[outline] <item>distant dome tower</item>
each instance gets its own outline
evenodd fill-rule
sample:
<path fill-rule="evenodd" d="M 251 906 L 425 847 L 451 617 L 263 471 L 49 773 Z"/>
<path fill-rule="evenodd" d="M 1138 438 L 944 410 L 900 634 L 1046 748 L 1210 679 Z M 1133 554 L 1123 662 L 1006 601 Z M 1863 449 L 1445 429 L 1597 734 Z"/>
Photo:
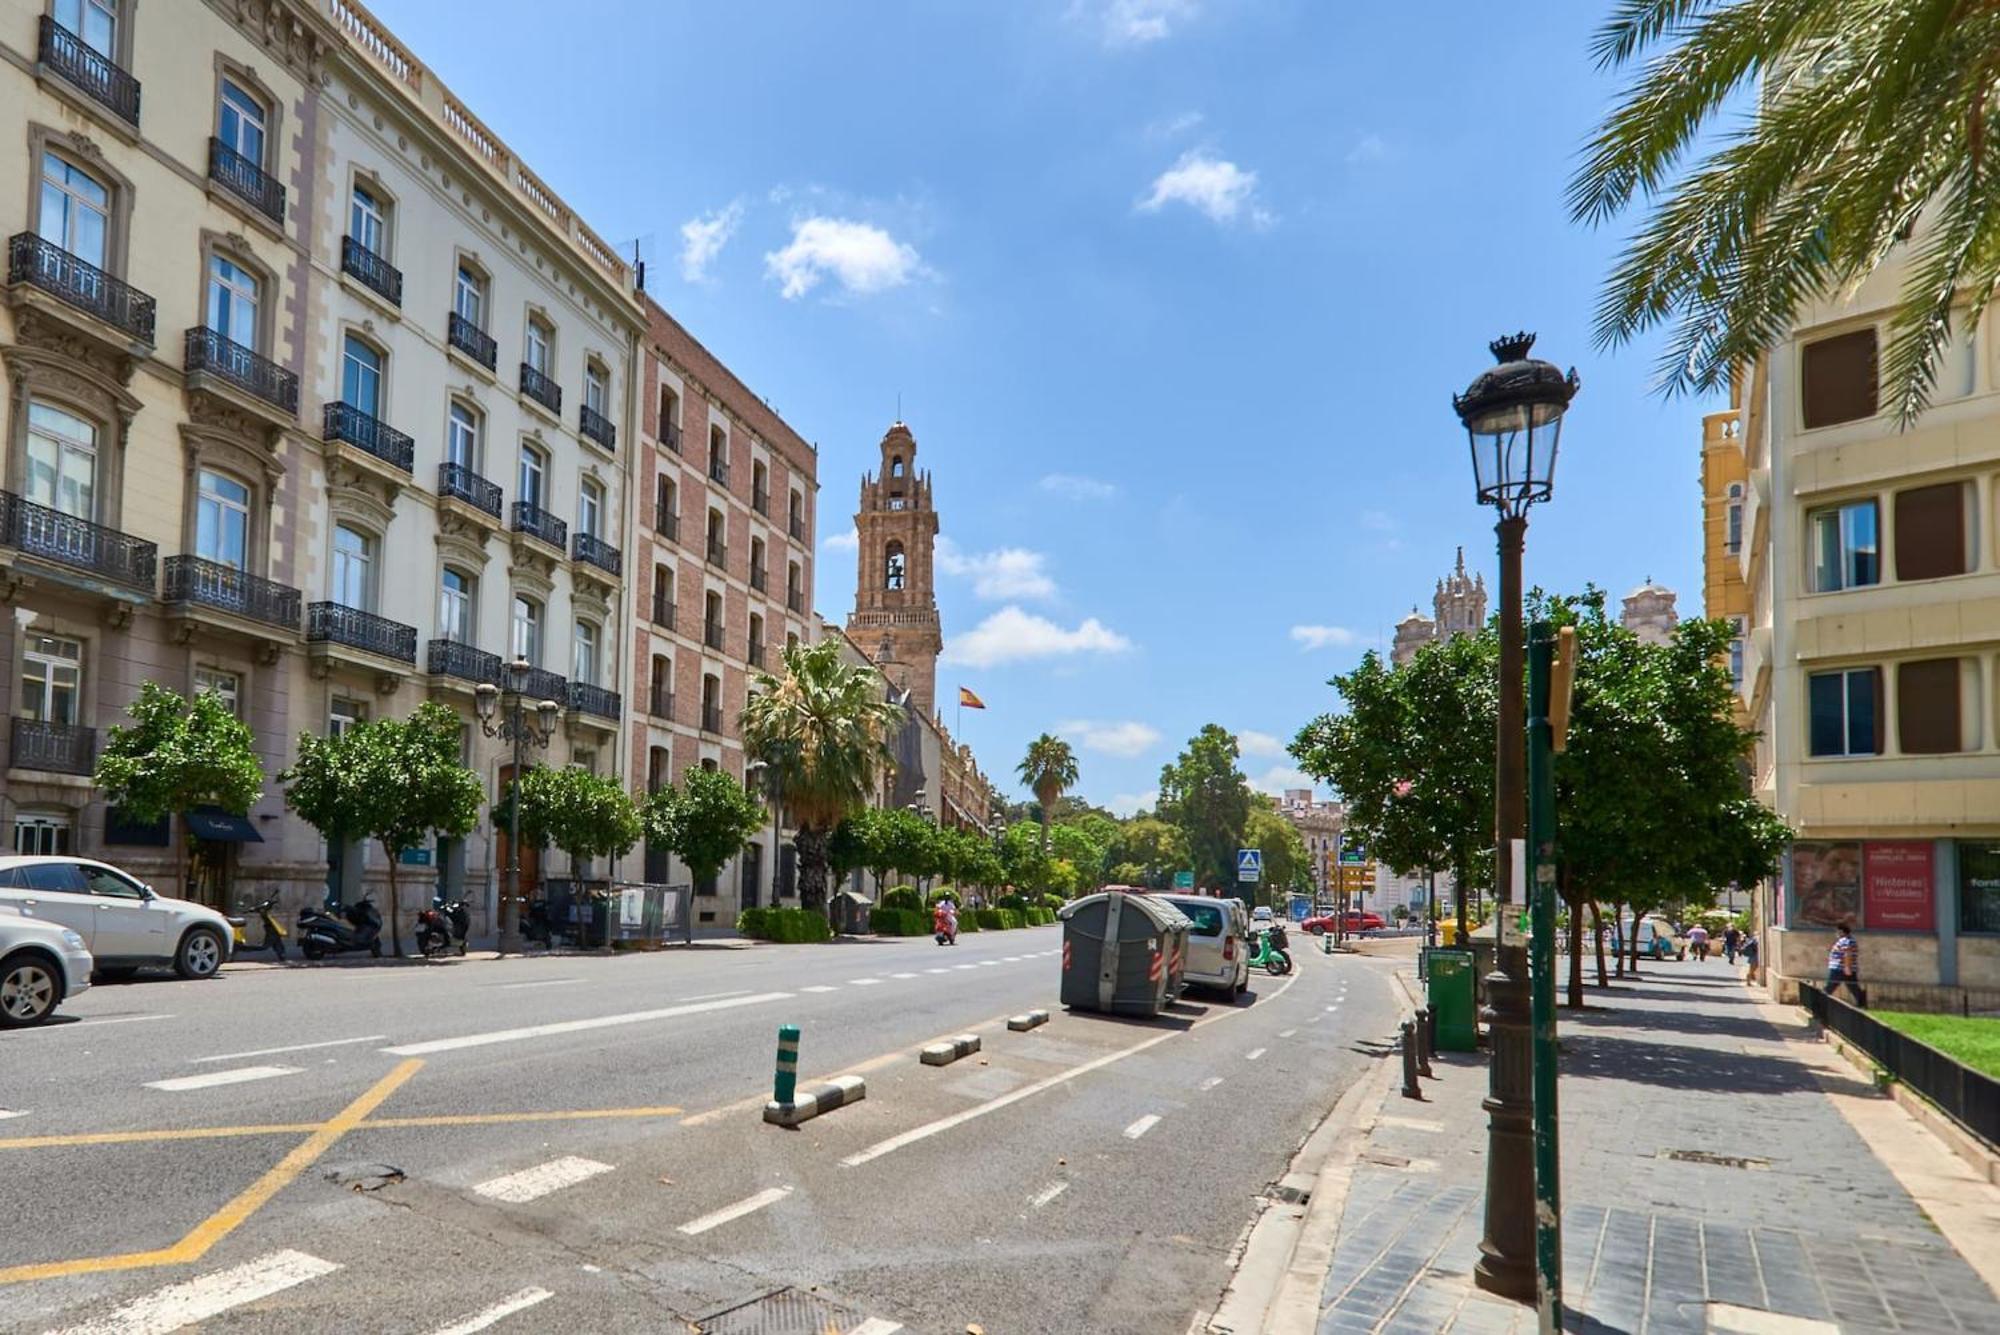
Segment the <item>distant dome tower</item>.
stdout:
<path fill-rule="evenodd" d="M 1649 576 L 1643 584 L 1624 597 L 1619 624 L 1631 631 L 1643 642 L 1662 645 L 1668 642 L 1678 621 L 1677 596 L 1674 592 L 1653 582 Z"/>
<path fill-rule="evenodd" d="M 1391 654 L 1393 666 L 1401 666 L 1410 662 L 1423 647 L 1437 640 L 1436 624 L 1413 607 L 1410 614 L 1396 625 Z"/>
<path fill-rule="evenodd" d="M 1487 611 L 1487 597 L 1482 574 L 1467 577 L 1462 546 L 1457 549 L 1455 569 L 1446 579 L 1439 581 L 1434 598 L 1434 610 L 1438 638 L 1451 638 L 1461 634 L 1476 634 L 1484 627 Z"/>
<path fill-rule="evenodd" d="M 933 507 L 930 476 L 915 469 L 917 445 L 908 426 L 896 420 L 880 442 L 880 466 L 875 477 L 864 476 L 855 522 L 859 541 L 858 588 L 847 631 L 856 644 L 877 643 L 877 664 L 897 690 L 909 693 L 912 708 L 928 719 L 936 715 L 936 661 L 942 647 L 941 622 L 934 591 L 934 547 L 940 521 Z"/>

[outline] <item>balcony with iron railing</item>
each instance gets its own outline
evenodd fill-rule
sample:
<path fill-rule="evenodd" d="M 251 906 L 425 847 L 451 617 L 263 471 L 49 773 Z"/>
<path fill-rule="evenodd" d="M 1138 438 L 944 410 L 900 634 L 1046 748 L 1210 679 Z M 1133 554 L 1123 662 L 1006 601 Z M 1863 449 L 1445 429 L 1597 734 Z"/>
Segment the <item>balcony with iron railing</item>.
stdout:
<path fill-rule="evenodd" d="M 650 619 L 653 624 L 664 629 L 671 630 L 675 628 L 677 608 L 674 600 L 656 591 L 652 599 L 650 611 Z"/>
<path fill-rule="evenodd" d="M 668 420 L 661 425 L 660 440 L 668 449 L 676 453 L 681 452 L 682 438 L 682 429 L 676 424 Z"/>
<path fill-rule="evenodd" d="M 569 697 L 568 688 L 569 683 L 561 675 L 545 669 L 531 668 L 527 673 L 522 694 L 527 699 L 533 701 L 550 700 L 561 706 L 565 705 Z"/>
<path fill-rule="evenodd" d="M 351 236 L 342 236 L 342 270 L 397 307 L 401 307 L 403 277 L 399 269 Z"/>
<path fill-rule="evenodd" d="M 770 497 L 768 489 L 753 486 L 751 503 L 754 511 L 759 514 L 768 518 Z"/>
<path fill-rule="evenodd" d="M 701 723 L 702 730 L 718 735 L 724 734 L 722 710 L 719 703 L 704 701 L 702 708 Z"/>
<path fill-rule="evenodd" d="M 10 238 L 8 246 L 7 282 L 41 290 L 140 343 L 152 345 L 155 334 L 155 299 L 32 232 L 21 232 Z"/>
<path fill-rule="evenodd" d="M 453 678 L 477 684 L 502 685 L 505 665 L 499 656 L 458 640 L 440 638 L 429 640 L 427 647 L 427 672 L 434 677 Z"/>
<path fill-rule="evenodd" d="M 94 729 L 77 725 L 29 719 L 17 716 L 12 719 L 9 752 L 9 768 L 84 776 L 94 773 L 96 738 Z"/>
<path fill-rule="evenodd" d="M 503 516 L 503 492 L 499 485 L 481 476 L 465 465 L 447 461 L 439 465 L 438 494 L 442 497 L 462 501 L 498 521 Z"/>
<path fill-rule="evenodd" d="M 725 543 L 711 536 L 706 546 L 705 559 L 710 564 L 723 569 L 726 565 L 727 549 Z"/>
<path fill-rule="evenodd" d="M 803 615 L 805 610 L 803 594 L 801 590 L 794 588 L 787 591 L 786 604 L 789 610 L 793 613 Z"/>
<path fill-rule="evenodd" d="M 345 443 L 407 474 L 413 470 L 414 442 L 410 436 L 395 429 L 346 402 L 336 401 L 323 405 L 323 437 L 324 441 Z"/>
<path fill-rule="evenodd" d="M 622 718 L 622 698 L 619 693 L 594 684 L 572 680 L 569 684 L 568 707 L 574 713 L 617 722 Z"/>
<path fill-rule="evenodd" d="M 82 38 L 45 14 L 40 21 L 38 59 L 43 66 L 55 72 L 135 128 L 139 125 L 141 94 L 140 82 L 115 62 L 90 46 Z"/>
<path fill-rule="evenodd" d="M 592 534 L 579 532 L 574 535 L 572 553 L 575 560 L 594 566 L 614 576 L 622 576 L 622 554 L 617 547 Z"/>
<path fill-rule="evenodd" d="M 712 454 L 708 466 L 708 474 L 709 478 L 726 488 L 729 483 L 730 470 L 727 461 L 719 455 Z"/>
<path fill-rule="evenodd" d="M 412 665 L 416 662 L 417 629 L 364 610 L 329 601 L 308 604 L 306 638 L 309 644 L 339 645 Z"/>
<path fill-rule="evenodd" d="M 516 501 L 512 510 L 512 530 L 544 542 L 560 551 L 566 550 L 568 543 L 568 529 L 566 521 L 532 502 Z"/>
<path fill-rule="evenodd" d="M 679 541 L 679 516 L 670 508 L 656 503 L 654 514 L 653 526 L 656 533 L 672 541 Z"/>
<path fill-rule="evenodd" d="M 209 178 L 279 225 L 283 226 L 286 210 L 286 190 L 283 184 L 259 164 L 244 156 L 217 138 L 210 138 Z"/>
<path fill-rule="evenodd" d="M 753 565 L 749 573 L 749 582 L 752 589 L 759 592 L 765 591 L 768 583 L 768 574 L 765 567 Z"/>
<path fill-rule="evenodd" d="M 721 622 L 713 620 L 704 620 L 704 643 L 711 649 L 722 650 L 724 643 L 724 627 Z"/>
<path fill-rule="evenodd" d="M 562 390 L 555 380 L 525 361 L 520 365 L 519 388 L 521 393 L 556 414 L 560 415 L 562 404 Z"/>
<path fill-rule="evenodd" d="M 149 594 L 153 591 L 157 561 L 157 545 L 42 505 L 6 491 L 0 491 L 0 548 L 5 548 Z"/>
<path fill-rule="evenodd" d="M 584 403 L 579 410 L 579 431 L 582 436 L 593 441 L 608 451 L 616 451 L 616 432 L 614 424 L 603 414 Z"/>
<path fill-rule="evenodd" d="M 184 353 L 185 372 L 191 377 L 210 376 L 294 416 L 298 409 L 298 381 L 295 375 L 247 347 L 231 340 L 219 332 L 204 326 L 187 329 L 185 334 Z"/>
<path fill-rule="evenodd" d="M 806 540 L 805 525 L 803 518 L 798 515 L 791 515 L 788 521 L 788 531 L 791 538 L 795 541 L 803 542 Z"/>
<path fill-rule="evenodd" d="M 762 641 L 753 640 L 748 643 L 746 654 L 746 661 L 753 666 L 760 668 L 765 667 L 765 646 Z"/>
<path fill-rule="evenodd" d="M 456 311 L 452 311 L 448 321 L 448 342 L 450 346 L 470 357 L 489 371 L 494 370 L 497 364 L 497 342 L 490 335 Z"/>
<path fill-rule="evenodd" d="M 665 682 L 656 681 L 650 684 L 648 699 L 648 713 L 655 717 L 670 719 L 674 717 L 675 696 L 669 684 Z"/>
<path fill-rule="evenodd" d="M 222 563 L 190 555 L 175 555 L 164 561 L 162 602 L 168 605 L 195 606 L 221 611 L 296 633 L 300 627 L 302 593 L 298 590 Z"/>

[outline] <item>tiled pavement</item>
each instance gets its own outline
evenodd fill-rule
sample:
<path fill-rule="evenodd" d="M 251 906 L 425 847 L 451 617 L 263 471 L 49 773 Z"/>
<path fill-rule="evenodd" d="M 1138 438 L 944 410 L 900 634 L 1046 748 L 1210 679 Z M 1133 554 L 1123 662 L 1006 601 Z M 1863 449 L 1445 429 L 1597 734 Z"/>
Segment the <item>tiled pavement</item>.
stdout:
<path fill-rule="evenodd" d="M 1562 1022 L 1565 1295 L 1571 1331 L 1637 1334 L 1759 1329 L 1753 1314 L 1769 1312 L 1826 1324 L 1794 1330 L 2000 1333 L 2000 1301 L 1942 1237 L 1828 1099 L 1818 1078 L 1788 1050 L 1799 1041 L 1764 1020 L 1726 965 L 1653 965 L 1640 980 L 1588 998 L 1601 1008 Z M 1321 1308 L 1320 1332 L 1532 1331 L 1533 1309 L 1492 1298 L 1470 1284 L 1482 1222 L 1486 1072 L 1483 1053 L 1439 1056 L 1423 1103 L 1391 1097 L 1356 1167 Z M 1740 1167 L 1668 1157 L 1689 1150 L 1750 1161 Z"/>

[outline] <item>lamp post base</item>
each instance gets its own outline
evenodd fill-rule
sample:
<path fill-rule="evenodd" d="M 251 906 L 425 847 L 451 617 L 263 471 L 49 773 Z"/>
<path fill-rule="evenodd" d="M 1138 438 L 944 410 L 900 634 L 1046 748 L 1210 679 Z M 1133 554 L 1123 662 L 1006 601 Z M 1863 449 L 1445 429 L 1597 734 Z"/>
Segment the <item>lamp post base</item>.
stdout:
<path fill-rule="evenodd" d="M 1535 1200 L 1532 1083 L 1532 1033 L 1525 951 L 1516 945 L 1498 951 L 1496 971 L 1486 977 L 1489 1004 L 1486 1010 L 1491 1046 L 1489 1095 L 1482 1104 L 1489 1114 L 1489 1130 L 1484 1235 L 1474 1273 L 1475 1284 L 1489 1293 L 1531 1304 L 1536 1298 L 1534 1207 Z M 1511 911 L 1512 904 L 1502 904 L 1500 913 Z"/>

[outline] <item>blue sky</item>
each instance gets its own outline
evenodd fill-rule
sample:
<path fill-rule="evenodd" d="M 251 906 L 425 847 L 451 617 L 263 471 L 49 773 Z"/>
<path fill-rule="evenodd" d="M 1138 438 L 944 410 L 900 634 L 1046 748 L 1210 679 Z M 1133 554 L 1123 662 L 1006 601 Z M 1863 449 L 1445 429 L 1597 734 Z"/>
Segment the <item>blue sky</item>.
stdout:
<path fill-rule="evenodd" d="M 1467 450 L 1448 399 L 1490 361 L 1486 341 L 1520 326 L 1540 332 L 1537 354 L 1578 368 L 1585 386 L 1568 417 L 1554 503 L 1533 512 L 1526 579 L 1566 590 L 1592 580 L 1620 595 L 1650 575 L 1681 592 L 1684 614 L 1700 607 L 1699 403 L 1651 393 L 1652 346 L 1599 355 L 1588 339 L 1595 294 L 1619 235 L 1572 226 L 1561 201 L 1577 150 L 1616 90 L 1588 59 L 1605 4 L 1332 3 L 1325 0 L 804 0 L 716 4 L 488 0 L 476 25 L 455 4 L 373 0 L 378 14 L 607 239 L 649 238 L 649 289 L 820 448 L 818 608 L 838 621 L 853 603 L 854 551 L 838 544 L 898 398 L 933 477 L 946 541 L 939 595 L 948 640 L 939 698 L 968 684 L 991 706 L 964 725 L 985 767 L 1006 784 L 1028 738 L 1055 729 L 1079 745 L 1084 795 L 1125 810 L 1150 797 L 1162 763 L 1209 720 L 1245 736 L 1244 770 L 1271 789 L 1287 782 L 1282 742 L 1333 698 L 1326 685 L 1429 594 L 1460 544 L 1493 584 L 1492 520 L 1472 502 Z"/>

